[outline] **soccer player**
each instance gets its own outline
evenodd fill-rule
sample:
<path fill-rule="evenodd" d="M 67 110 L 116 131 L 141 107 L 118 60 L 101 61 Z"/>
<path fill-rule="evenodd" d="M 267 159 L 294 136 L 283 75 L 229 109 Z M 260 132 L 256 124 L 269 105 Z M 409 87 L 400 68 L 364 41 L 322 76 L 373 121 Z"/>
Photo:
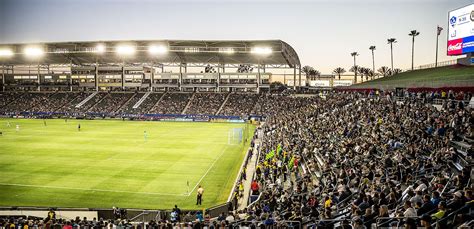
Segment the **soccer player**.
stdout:
<path fill-rule="evenodd" d="M 202 205 L 202 198 L 204 190 L 200 184 L 199 187 L 197 191 L 197 200 L 196 205 Z"/>
<path fill-rule="evenodd" d="M 11 125 L 10 121 L 7 121 L 7 127 L 11 127 Z"/>
<path fill-rule="evenodd" d="M 81 126 L 79 122 L 78 127 L 78 131 L 80 131 L 81 130 Z"/>
<path fill-rule="evenodd" d="M 16 127 L 16 128 L 17 133 L 20 129 L 20 125 L 17 124 Z"/>
<path fill-rule="evenodd" d="M 47 126 L 46 120 L 44 119 L 43 118 L 44 126 Z"/>
<path fill-rule="evenodd" d="M 147 139 L 147 132 L 145 129 L 144 134 L 144 140 L 146 143 Z"/>

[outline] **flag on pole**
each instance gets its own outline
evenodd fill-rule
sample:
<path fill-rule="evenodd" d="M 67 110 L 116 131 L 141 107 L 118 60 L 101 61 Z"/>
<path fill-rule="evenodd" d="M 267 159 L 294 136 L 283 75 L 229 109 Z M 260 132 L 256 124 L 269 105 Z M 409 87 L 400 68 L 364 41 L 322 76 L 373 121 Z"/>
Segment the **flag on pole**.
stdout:
<path fill-rule="evenodd" d="M 439 36 L 440 35 L 442 30 L 444 29 L 438 25 L 437 28 L 437 35 Z"/>
<path fill-rule="evenodd" d="M 277 147 L 277 156 L 279 156 L 282 151 L 282 147 L 280 142 Z"/>
<path fill-rule="evenodd" d="M 288 166 L 290 170 L 293 168 L 294 164 L 295 157 L 293 155 L 292 157 L 289 161 Z"/>
<path fill-rule="evenodd" d="M 268 160 L 274 157 L 275 153 L 275 151 L 274 150 L 270 151 L 270 152 L 266 154 L 266 160 Z"/>

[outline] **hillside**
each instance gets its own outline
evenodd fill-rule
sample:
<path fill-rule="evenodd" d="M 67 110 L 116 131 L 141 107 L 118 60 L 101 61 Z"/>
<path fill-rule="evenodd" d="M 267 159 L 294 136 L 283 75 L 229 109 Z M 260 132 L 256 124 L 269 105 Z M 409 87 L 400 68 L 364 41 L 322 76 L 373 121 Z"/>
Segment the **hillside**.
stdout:
<path fill-rule="evenodd" d="M 424 87 L 431 88 L 454 87 L 474 87 L 474 67 L 470 67 L 458 65 L 450 66 L 404 72 L 394 76 L 386 77 L 381 78 L 353 85 L 349 88 L 368 88 L 389 89 L 393 89 L 397 87 L 410 88 L 417 88 Z"/>

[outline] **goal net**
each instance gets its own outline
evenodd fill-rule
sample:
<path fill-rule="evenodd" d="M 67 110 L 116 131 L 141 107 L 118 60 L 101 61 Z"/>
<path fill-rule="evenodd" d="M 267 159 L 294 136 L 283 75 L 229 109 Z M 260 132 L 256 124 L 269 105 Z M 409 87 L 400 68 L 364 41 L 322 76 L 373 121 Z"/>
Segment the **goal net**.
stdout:
<path fill-rule="evenodd" d="M 244 132 L 243 128 L 233 128 L 229 130 L 228 135 L 228 144 L 231 145 L 238 145 L 242 143 L 244 135 L 243 137 Z"/>

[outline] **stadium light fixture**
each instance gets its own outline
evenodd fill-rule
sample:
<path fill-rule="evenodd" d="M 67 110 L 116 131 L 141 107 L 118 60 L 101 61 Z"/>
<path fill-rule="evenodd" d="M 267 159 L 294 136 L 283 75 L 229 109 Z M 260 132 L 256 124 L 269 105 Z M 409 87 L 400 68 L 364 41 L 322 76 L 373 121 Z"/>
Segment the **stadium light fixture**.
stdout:
<path fill-rule="evenodd" d="M 132 55 L 136 52 L 136 48 L 134 46 L 130 45 L 120 45 L 116 47 L 116 50 L 117 54 L 124 55 Z"/>
<path fill-rule="evenodd" d="M 44 51 L 42 48 L 38 47 L 26 47 L 24 50 L 24 54 L 29 57 L 39 57 L 43 56 L 45 52 Z"/>
<path fill-rule="evenodd" d="M 0 57 L 10 57 L 14 55 L 13 51 L 10 49 L 0 49 Z"/>
<path fill-rule="evenodd" d="M 251 53 L 253 54 L 262 55 L 268 55 L 272 53 L 272 49 L 268 47 L 255 47 L 251 49 Z"/>
<path fill-rule="evenodd" d="M 95 48 L 95 52 L 98 53 L 104 53 L 106 50 L 106 46 L 103 44 L 98 44 Z"/>
<path fill-rule="evenodd" d="M 220 48 L 219 51 L 220 53 L 233 54 L 235 52 L 233 48 Z"/>
<path fill-rule="evenodd" d="M 162 45 L 151 45 L 150 47 L 149 45 L 148 51 L 150 54 L 155 55 L 160 54 L 164 54 L 168 52 L 168 51 L 167 47 L 166 47 Z"/>

